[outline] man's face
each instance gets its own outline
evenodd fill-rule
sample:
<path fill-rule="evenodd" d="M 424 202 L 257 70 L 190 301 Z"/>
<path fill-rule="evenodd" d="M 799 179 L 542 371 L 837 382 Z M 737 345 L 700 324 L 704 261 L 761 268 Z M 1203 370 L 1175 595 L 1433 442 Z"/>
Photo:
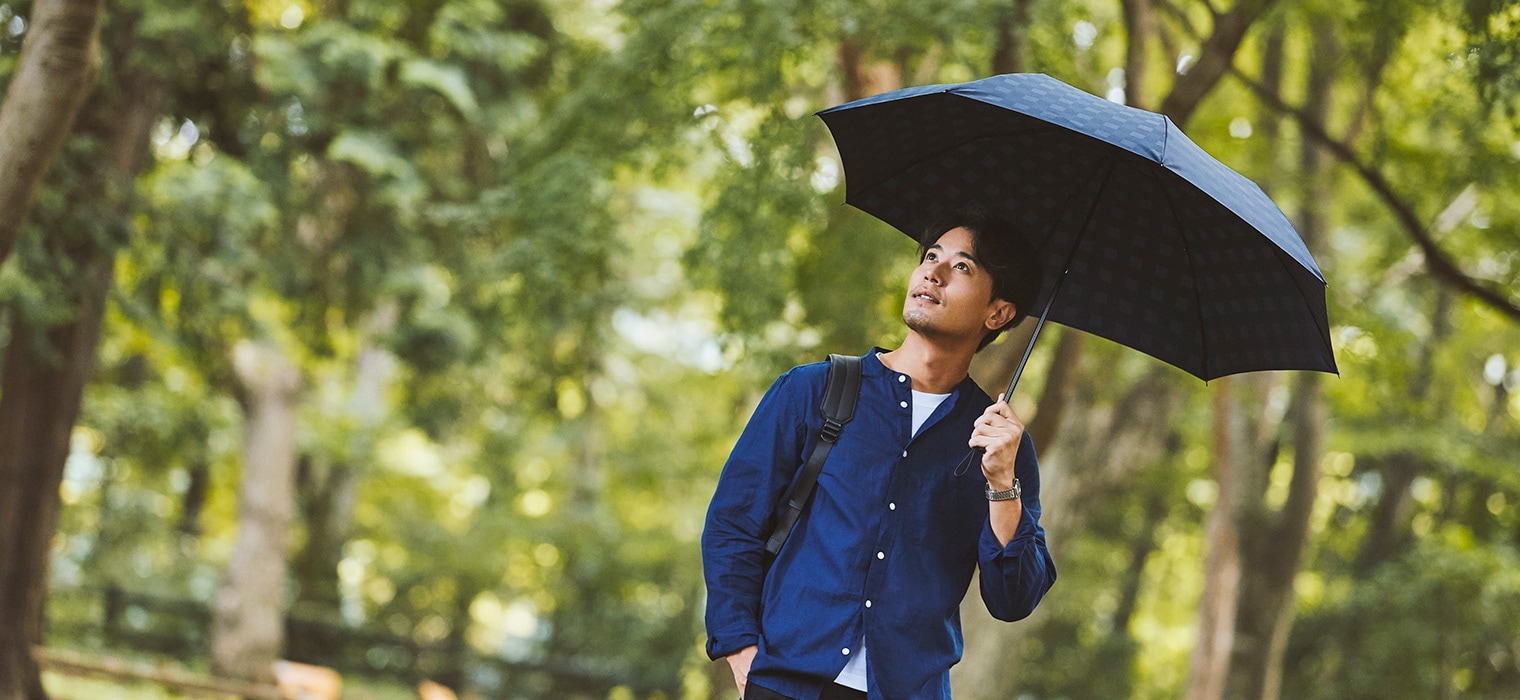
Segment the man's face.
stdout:
<path fill-rule="evenodd" d="M 979 341 L 987 332 L 999 328 L 1013 318 L 1016 310 L 1009 301 L 992 298 L 992 277 L 976 258 L 971 231 L 958 227 L 946 232 L 926 252 L 923 259 L 910 278 L 903 316 L 906 326 L 922 335 L 934 337 L 970 337 Z"/>

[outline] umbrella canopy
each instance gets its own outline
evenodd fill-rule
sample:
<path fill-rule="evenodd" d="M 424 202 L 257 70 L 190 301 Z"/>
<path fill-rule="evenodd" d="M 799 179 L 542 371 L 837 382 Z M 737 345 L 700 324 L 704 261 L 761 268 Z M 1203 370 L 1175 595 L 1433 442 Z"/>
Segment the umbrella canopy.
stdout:
<path fill-rule="evenodd" d="M 1324 277 L 1289 220 L 1258 186 L 1205 153 L 1163 115 L 1109 102 L 1043 74 L 1006 74 L 962 84 L 913 87 L 877 95 L 819 112 L 836 141 L 846 172 L 846 201 L 915 238 L 938 212 L 971 204 L 996 211 L 1016 225 L 1040 254 L 1046 280 L 1034 310 L 1048 312 L 1049 319 L 1130 346 L 1206 380 L 1241 372 L 1275 369 L 1337 371 L 1328 334 Z"/>

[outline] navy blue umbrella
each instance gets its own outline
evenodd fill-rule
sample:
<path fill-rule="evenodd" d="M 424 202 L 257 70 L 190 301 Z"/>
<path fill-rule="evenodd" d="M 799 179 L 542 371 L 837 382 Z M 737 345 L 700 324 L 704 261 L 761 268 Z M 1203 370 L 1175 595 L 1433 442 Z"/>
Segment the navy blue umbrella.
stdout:
<path fill-rule="evenodd" d="M 1259 187 L 1201 150 L 1165 116 L 1104 100 L 1043 74 L 1008 74 L 961 84 L 914 87 L 881 94 L 819 112 L 835 139 L 846 173 L 846 202 L 915 237 L 941 210 L 970 205 L 996 210 L 1021 229 L 1045 266 L 1045 284 L 1034 308 L 1042 309 L 1035 337 L 1048 319 L 1130 346 L 1206 380 L 1245 371 L 1292 369 L 1337 372 L 1329 337 L 1323 275 L 1288 219 Z M 1012 393 L 1030 353 L 1027 349 L 1007 393 Z"/>

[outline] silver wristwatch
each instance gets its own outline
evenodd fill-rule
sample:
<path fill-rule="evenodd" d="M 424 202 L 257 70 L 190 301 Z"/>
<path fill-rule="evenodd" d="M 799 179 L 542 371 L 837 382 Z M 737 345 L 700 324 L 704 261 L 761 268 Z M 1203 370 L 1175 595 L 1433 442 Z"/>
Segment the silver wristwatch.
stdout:
<path fill-rule="evenodd" d="M 985 487 L 985 496 L 990 501 L 1003 501 L 1016 500 L 1020 498 L 1021 488 L 1019 480 L 1016 477 L 1011 488 L 1003 491 L 995 491 L 989 481 Z"/>

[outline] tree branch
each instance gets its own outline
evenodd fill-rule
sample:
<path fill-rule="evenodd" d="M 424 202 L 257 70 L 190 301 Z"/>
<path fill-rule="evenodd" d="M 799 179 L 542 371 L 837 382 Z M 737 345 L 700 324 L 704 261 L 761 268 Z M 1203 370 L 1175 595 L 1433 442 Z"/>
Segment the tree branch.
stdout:
<path fill-rule="evenodd" d="M 1237 0 L 1234 6 L 1222 14 L 1215 13 L 1212 31 L 1202 43 L 1197 63 L 1175 81 L 1170 92 L 1162 102 L 1160 111 L 1168 116 L 1180 127 L 1185 124 L 1202 101 L 1212 90 L 1225 73 L 1232 70 L 1234 56 L 1250 27 L 1277 0 Z"/>
<path fill-rule="evenodd" d="M 1229 71 L 1271 108 L 1293 118 L 1306 136 L 1318 142 L 1338 159 L 1353 169 L 1393 213 L 1400 225 L 1422 251 L 1427 268 L 1436 279 L 1475 298 L 1516 322 L 1520 322 L 1520 306 L 1497 291 L 1486 286 L 1464 273 L 1446 253 L 1440 249 L 1411 206 L 1396 193 L 1391 183 L 1376 169 L 1361 160 L 1347 143 L 1330 135 L 1322 124 L 1300 109 L 1286 104 L 1280 95 L 1231 66 Z"/>
<path fill-rule="evenodd" d="M 1180 25 L 1184 33 L 1190 38 L 1198 40 L 1200 33 L 1193 24 L 1191 18 L 1173 3 L 1168 0 L 1152 0 L 1154 6 L 1164 12 Z"/>

